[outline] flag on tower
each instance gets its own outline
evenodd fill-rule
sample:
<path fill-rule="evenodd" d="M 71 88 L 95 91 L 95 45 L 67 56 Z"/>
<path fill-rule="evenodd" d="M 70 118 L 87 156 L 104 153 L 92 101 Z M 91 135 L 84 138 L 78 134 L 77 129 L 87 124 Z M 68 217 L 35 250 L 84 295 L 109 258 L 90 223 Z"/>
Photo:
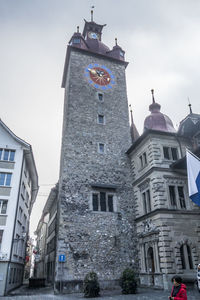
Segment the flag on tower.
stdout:
<path fill-rule="evenodd" d="M 199 206 L 200 206 L 200 159 L 192 153 L 191 152 L 187 150 L 186 154 L 187 160 L 187 168 L 188 184 L 189 196 L 191 200 Z"/>

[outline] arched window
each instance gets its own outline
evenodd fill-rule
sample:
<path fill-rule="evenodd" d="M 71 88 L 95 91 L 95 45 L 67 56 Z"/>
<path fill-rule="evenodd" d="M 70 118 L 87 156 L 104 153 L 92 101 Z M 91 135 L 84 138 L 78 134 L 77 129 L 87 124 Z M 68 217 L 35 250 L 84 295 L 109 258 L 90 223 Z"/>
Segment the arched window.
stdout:
<path fill-rule="evenodd" d="M 188 256 L 189 264 L 190 269 L 193 269 L 193 265 L 191 251 L 190 247 L 187 245 L 187 252 Z"/>
<path fill-rule="evenodd" d="M 180 254 L 182 266 L 182 269 L 193 269 L 193 264 L 191 250 L 189 245 L 187 244 L 183 244 L 180 248 Z"/>

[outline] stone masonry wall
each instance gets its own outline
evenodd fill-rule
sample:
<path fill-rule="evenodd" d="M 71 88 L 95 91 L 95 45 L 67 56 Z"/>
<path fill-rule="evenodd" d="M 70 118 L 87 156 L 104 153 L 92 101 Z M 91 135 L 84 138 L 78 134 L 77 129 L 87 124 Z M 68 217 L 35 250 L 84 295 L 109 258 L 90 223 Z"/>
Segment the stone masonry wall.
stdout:
<path fill-rule="evenodd" d="M 72 50 L 70 54 L 70 59 L 66 87 L 61 159 L 59 186 L 59 196 L 57 250 L 57 255 L 66 254 L 66 262 L 61 266 L 57 261 L 56 268 L 56 280 L 71 281 L 82 280 L 89 271 L 96 271 L 101 281 L 118 280 L 122 271 L 127 267 L 134 264 L 134 260 L 136 253 L 133 217 L 133 195 L 129 162 L 125 152 L 129 148 L 131 143 L 128 116 L 125 74 L 125 66 L 111 60 L 84 54 L 78 51 Z M 97 96 L 97 91 L 102 92 L 88 84 L 87 80 L 84 75 L 84 69 L 91 63 L 96 63 L 104 65 L 110 69 L 114 75 L 116 83 L 113 88 L 103 92 L 104 101 L 100 102 Z M 112 185 L 116 187 L 98 191 L 104 191 L 113 194 L 116 201 L 115 212 L 95 212 L 91 210 L 91 198 L 94 191 L 93 184 L 103 184 Z M 106 121 L 105 125 L 97 124 L 98 113 L 104 114 Z M 106 143 L 106 154 L 98 153 L 98 143 Z"/>

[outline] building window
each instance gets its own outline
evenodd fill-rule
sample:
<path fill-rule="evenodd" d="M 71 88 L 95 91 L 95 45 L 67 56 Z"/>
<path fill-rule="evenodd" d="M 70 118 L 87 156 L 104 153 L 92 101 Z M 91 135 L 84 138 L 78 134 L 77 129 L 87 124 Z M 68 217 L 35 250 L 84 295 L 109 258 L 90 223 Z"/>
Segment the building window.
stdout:
<path fill-rule="evenodd" d="M 112 212 L 114 211 L 113 204 L 113 195 L 105 192 L 101 192 L 99 193 L 93 193 L 92 198 L 92 205 L 93 211 L 97 211 Z"/>
<path fill-rule="evenodd" d="M 105 120 L 104 115 L 99 114 L 98 117 L 98 124 L 105 124 Z"/>
<path fill-rule="evenodd" d="M 145 151 L 139 158 L 140 160 L 140 168 L 142 168 L 147 165 L 147 156 Z"/>
<path fill-rule="evenodd" d="M 184 193 L 183 186 L 178 186 L 178 196 L 181 209 L 182 208 L 186 208 L 185 198 Z"/>
<path fill-rule="evenodd" d="M 99 143 L 98 146 L 98 151 L 100 154 L 104 154 L 105 152 L 105 144 L 101 143 Z"/>
<path fill-rule="evenodd" d="M 176 201 L 176 199 L 175 186 L 169 186 L 169 188 L 170 202 L 171 206 L 176 207 L 177 206 Z"/>
<path fill-rule="evenodd" d="M 1 173 L 0 171 L 0 186 L 10 186 L 11 182 L 11 178 L 12 174 L 10 173 Z"/>
<path fill-rule="evenodd" d="M 73 41 L 74 44 L 79 44 L 80 43 L 80 39 L 78 38 L 74 38 Z"/>
<path fill-rule="evenodd" d="M 25 200 L 26 194 L 26 188 L 24 182 L 22 182 L 21 191 L 21 195 L 23 199 L 24 200 Z"/>
<path fill-rule="evenodd" d="M 142 192 L 143 208 L 144 214 L 146 214 L 150 212 L 151 210 L 151 202 L 150 191 L 149 189 L 145 191 L 143 192 Z"/>
<path fill-rule="evenodd" d="M 3 230 L 0 230 L 0 251 L 1 249 L 2 242 L 3 234 Z"/>
<path fill-rule="evenodd" d="M 0 200 L 0 214 L 6 214 L 7 209 L 7 205 L 8 201 L 6 200 Z"/>
<path fill-rule="evenodd" d="M 184 188 L 185 187 L 181 186 L 170 185 L 169 188 L 169 192 L 170 204 L 173 208 L 177 208 L 184 209 L 186 208 L 185 196 L 184 192 Z"/>
<path fill-rule="evenodd" d="M 168 160 L 172 160 L 174 161 L 178 159 L 178 152 L 177 148 L 173 147 L 163 147 L 163 150 L 164 158 Z"/>
<path fill-rule="evenodd" d="M 0 160 L 6 161 L 10 161 L 13 162 L 14 160 L 15 154 L 15 150 L 1 149 L 0 150 Z"/>
<path fill-rule="evenodd" d="M 193 269 L 193 264 L 191 250 L 190 246 L 187 244 L 183 244 L 180 248 L 180 254 L 182 266 L 182 269 Z"/>
<path fill-rule="evenodd" d="M 99 101 L 103 101 L 104 99 L 104 98 L 102 93 L 98 93 L 98 99 Z"/>
<path fill-rule="evenodd" d="M 124 57 L 124 52 L 120 51 L 120 56 L 123 57 Z"/>

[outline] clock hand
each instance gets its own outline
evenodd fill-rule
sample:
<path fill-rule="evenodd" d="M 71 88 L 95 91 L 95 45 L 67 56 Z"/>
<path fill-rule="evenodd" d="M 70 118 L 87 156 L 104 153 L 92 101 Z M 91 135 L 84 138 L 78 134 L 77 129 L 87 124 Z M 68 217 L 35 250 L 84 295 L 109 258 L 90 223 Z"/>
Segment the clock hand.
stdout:
<path fill-rule="evenodd" d="M 88 67 L 88 71 L 92 74 L 97 74 L 97 71 L 94 69 L 89 69 Z"/>

